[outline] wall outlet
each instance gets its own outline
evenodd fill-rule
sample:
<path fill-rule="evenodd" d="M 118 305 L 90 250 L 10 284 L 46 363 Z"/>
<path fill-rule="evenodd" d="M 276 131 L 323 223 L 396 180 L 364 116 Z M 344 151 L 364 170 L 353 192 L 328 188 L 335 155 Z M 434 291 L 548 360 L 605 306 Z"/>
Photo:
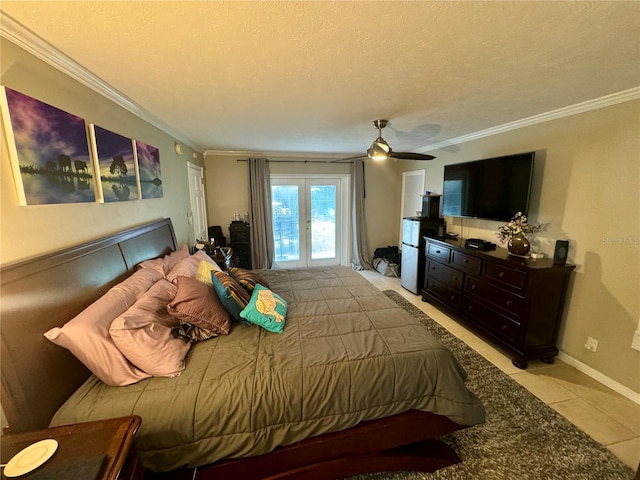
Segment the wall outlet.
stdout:
<path fill-rule="evenodd" d="M 591 337 L 588 337 L 585 346 L 585 348 L 593 352 L 597 351 L 598 344 L 598 340 L 595 339 Z"/>

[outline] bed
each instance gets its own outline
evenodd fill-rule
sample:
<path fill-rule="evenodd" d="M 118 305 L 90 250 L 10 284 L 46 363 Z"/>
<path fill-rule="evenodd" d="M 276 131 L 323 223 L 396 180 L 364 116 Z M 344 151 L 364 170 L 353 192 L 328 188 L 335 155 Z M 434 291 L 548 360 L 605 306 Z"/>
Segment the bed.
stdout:
<path fill-rule="evenodd" d="M 75 356 L 43 335 L 60 327 L 136 275 L 145 261 L 166 258 L 178 250 L 170 219 L 163 219 L 59 252 L 4 267 L 0 271 L 2 320 L 2 403 L 12 432 L 134 414 L 143 418 L 135 443 L 151 478 L 339 478 L 372 471 L 407 470 L 431 471 L 459 461 L 454 452 L 435 437 L 484 421 L 483 404 L 463 385 L 466 374 L 452 355 L 425 331 L 424 327 L 353 270 L 343 267 L 296 270 L 268 270 L 256 272 L 288 304 L 284 330 L 280 335 L 254 324 L 230 321 L 230 333 L 192 344 L 184 360 L 185 368 L 179 375 L 146 377 L 126 386 L 110 386 L 99 379 Z"/>

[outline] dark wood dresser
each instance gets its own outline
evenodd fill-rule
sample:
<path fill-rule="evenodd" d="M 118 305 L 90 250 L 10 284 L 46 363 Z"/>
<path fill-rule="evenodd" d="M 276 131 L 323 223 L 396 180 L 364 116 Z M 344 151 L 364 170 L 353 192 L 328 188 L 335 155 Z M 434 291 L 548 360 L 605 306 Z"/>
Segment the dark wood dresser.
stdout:
<path fill-rule="evenodd" d="M 425 237 L 425 279 L 422 294 L 423 299 L 443 307 L 468 326 L 481 333 L 513 355 L 513 364 L 520 368 L 526 368 L 528 360 L 539 358 L 551 364 L 558 352 L 557 340 L 570 274 L 576 266 L 570 265 L 554 265 L 551 258 L 531 259 L 512 256 L 503 248 L 488 252 L 464 247 L 464 239 L 444 240 Z"/>
<path fill-rule="evenodd" d="M 234 259 L 234 265 L 246 269 L 252 269 L 251 248 L 250 228 L 249 224 L 243 221 L 232 221 L 229 228 L 230 232 L 230 245 L 233 249 Z"/>

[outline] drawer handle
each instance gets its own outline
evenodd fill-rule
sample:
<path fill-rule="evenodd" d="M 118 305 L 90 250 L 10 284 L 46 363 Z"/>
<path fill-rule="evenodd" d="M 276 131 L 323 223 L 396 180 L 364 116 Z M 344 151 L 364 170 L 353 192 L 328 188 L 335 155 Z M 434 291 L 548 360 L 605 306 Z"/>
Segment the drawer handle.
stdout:
<path fill-rule="evenodd" d="M 509 299 L 506 303 L 507 306 L 512 306 L 513 304 L 514 303 L 510 300 Z"/>
<path fill-rule="evenodd" d="M 465 264 L 468 264 L 469 262 L 468 258 L 467 260 L 466 258 L 464 261 Z"/>
<path fill-rule="evenodd" d="M 476 288 L 476 284 L 472 284 L 471 287 L 472 290 L 475 290 Z"/>
<path fill-rule="evenodd" d="M 501 278 L 503 278 L 505 276 L 505 272 L 504 271 L 500 271 L 502 272 L 499 272 L 498 276 Z"/>
<path fill-rule="evenodd" d="M 450 300 L 454 301 L 456 298 L 454 295 L 451 295 Z"/>
<path fill-rule="evenodd" d="M 474 307 L 470 305 L 469 307 L 468 305 L 468 311 L 473 311 L 474 309 Z"/>
<path fill-rule="evenodd" d="M 439 254 L 442 252 L 440 250 L 436 250 L 435 254 L 436 253 Z"/>
<path fill-rule="evenodd" d="M 504 324 L 502 326 L 502 331 L 504 332 L 508 330 L 508 325 Z"/>
<path fill-rule="evenodd" d="M 432 266 L 431 269 L 434 270 L 437 268 L 434 266 Z"/>
<path fill-rule="evenodd" d="M 456 281 L 458 280 L 458 276 L 456 275 L 454 275 L 453 280 Z"/>

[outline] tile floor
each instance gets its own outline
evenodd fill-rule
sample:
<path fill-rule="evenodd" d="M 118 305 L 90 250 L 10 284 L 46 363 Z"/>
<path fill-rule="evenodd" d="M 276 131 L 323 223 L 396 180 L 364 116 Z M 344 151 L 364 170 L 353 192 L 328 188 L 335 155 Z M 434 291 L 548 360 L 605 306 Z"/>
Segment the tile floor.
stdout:
<path fill-rule="evenodd" d="M 529 367 L 524 371 L 512 365 L 510 358 L 430 304 L 422 301 L 420 296 L 414 294 L 401 287 L 399 279 L 383 276 L 377 272 L 372 270 L 359 272 L 380 290 L 395 290 L 523 386 L 597 441 L 604 445 L 623 461 L 634 469 L 638 468 L 640 461 L 640 406 L 576 369 L 557 359 L 553 365 L 537 361 L 529 362 Z"/>

